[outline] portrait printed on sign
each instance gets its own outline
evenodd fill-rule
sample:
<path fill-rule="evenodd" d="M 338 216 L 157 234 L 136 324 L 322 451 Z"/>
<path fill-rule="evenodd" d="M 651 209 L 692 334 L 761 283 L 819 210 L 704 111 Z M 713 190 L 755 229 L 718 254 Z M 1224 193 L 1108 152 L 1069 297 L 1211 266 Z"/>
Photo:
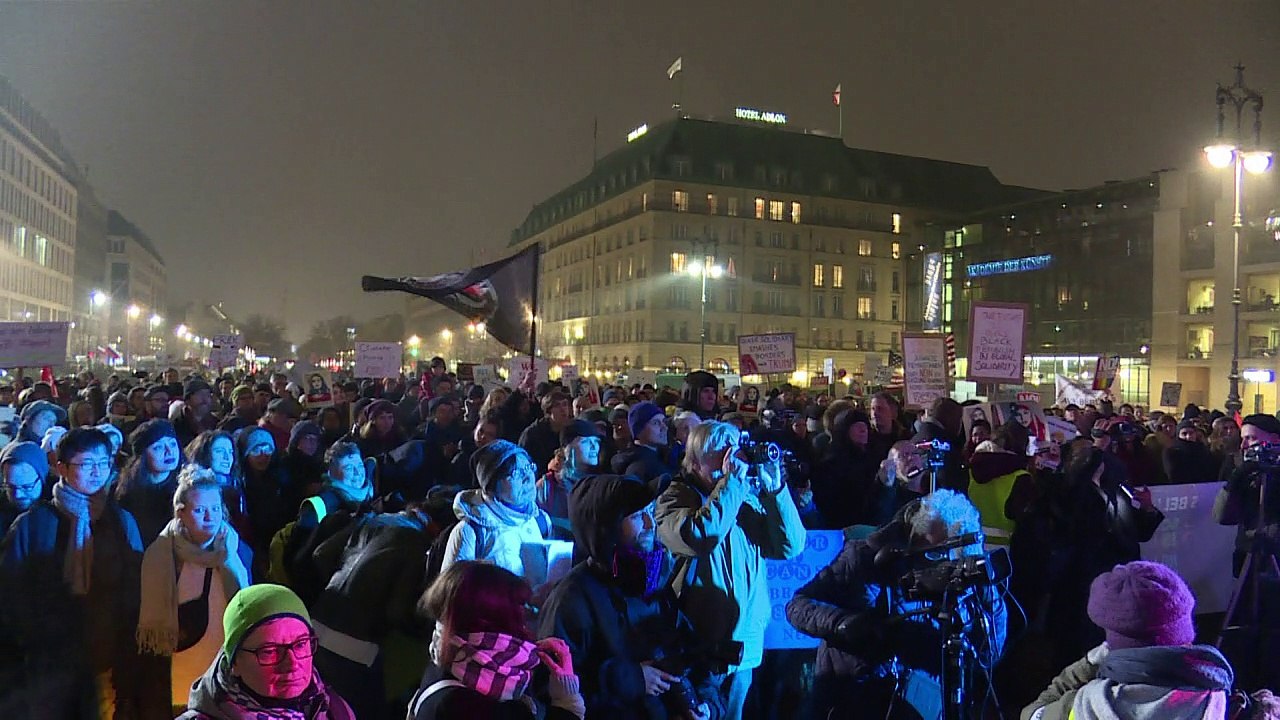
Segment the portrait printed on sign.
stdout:
<path fill-rule="evenodd" d="M 738 407 L 739 412 L 745 414 L 757 414 L 760 408 L 760 402 L 761 390 L 760 386 L 754 385 L 748 385 L 743 387 L 742 394 L 742 399 Z"/>
<path fill-rule="evenodd" d="M 983 403 L 965 406 L 962 409 L 963 424 L 966 439 L 971 438 L 973 433 L 973 428 L 975 421 L 982 421 L 988 423 L 988 433 L 994 429 L 995 424 L 990 404 Z"/>
<path fill-rule="evenodd" d="M 1040 444 L 1048 440 L 1048 432 L 1043 411 L 1039 403 L 1030 401 L 1010 402 L 992 404 L 997 416 L 998 425 L 1014 421 L 1026 428 L 1030 439 Z"/>
<path fill-rule="evenodd" d="M 305 392 L 305 403 L 308 408 L 320 408 L 334 405 L 331 389 L 332 381 L 330 371 L 317 369 L 307 373 L 305 377 L 306 381 Z"/>
<path fill-rule="evenodd" d="M 1056 469 L 1061 465 L 1062 457 L 1062 447 L 1078 437 L 1079 432 L 1073 423 L 1061 418 L 1049 416 L 1045 418 L 1048 435 L 1048 441 L 1037 446 L 1036 453 L 1038 466 L 1047 469 Z"/>

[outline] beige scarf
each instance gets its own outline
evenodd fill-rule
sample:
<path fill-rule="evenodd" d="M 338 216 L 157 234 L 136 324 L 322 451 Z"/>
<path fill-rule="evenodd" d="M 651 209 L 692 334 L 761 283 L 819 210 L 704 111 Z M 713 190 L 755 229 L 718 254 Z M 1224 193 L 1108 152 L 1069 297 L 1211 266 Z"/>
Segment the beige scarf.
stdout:
<path fill-rule="evenodd" d="M 241 589 L 250 585 L 248 573 L 238 555 L 239 538 L 234 529 L 224 522 L 211 541 L 203 545 L 197 545 L 189 539 L 180 521 L 174 518 L 161 532 L 144 554 L 141 572 L 141 604 L 136 638 L 139 650 L 156 655 L 173 655 L 178 643 L 178 576 L 181 566 L 188 563 L 217 570 L 228 601 Z"/>
<path fill-rule="evenodd" d="M 93 544 L 91 525 L 100 518 L 107 505 L 108 493 L 103 490 L 92 496 L 87 496 L 73 488 L 64 481 L 58 481 L 53 488 L 53 507 L 74 523 L 67 544 L 63 570 L 63 575 L 73 594 L 80 596 L 87 595 L 90 588 L 92 572 Z"/>

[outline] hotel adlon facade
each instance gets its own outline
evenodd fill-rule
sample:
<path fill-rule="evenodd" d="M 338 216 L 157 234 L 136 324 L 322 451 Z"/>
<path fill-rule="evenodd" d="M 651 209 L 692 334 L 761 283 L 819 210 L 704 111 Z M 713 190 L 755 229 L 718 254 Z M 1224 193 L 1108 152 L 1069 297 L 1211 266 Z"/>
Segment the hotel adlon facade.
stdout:
<path fill-rule="evenodd" d="M 988 168 L 850 148 L 838 138 L 777 127 L 682 118 L 655 127 L 598 161 L 589 175 L 536 206 L 512 235 L 511 249 L 542 244 L 539 308 L 543 323 L 538 345 L 544 357 L 576 364 L 582 371 L 615 374 L 634 368 L 683 372 L 700 367 L 701 332 L 706 332 L 705 367 L 718 372 L 737 372 L 737 335 L 764 333 L 795 333 L 798 383 L 820 373 L 825 357 L 852 377 L 861 373 L 870 355 L 883 362 L 888 350 L 900 348 L 910 298 L 919 303 L 919 293 L 908 293 L 907 261 L 921 243 L 926 225 L 952 224 L 969 212 L 1014 200 L 1027 191 L 1002 185 Z M 719 277 L 706 277 L 705 328 L 701 328 L 703 278 L 699 266 L 720 268 Z"/>

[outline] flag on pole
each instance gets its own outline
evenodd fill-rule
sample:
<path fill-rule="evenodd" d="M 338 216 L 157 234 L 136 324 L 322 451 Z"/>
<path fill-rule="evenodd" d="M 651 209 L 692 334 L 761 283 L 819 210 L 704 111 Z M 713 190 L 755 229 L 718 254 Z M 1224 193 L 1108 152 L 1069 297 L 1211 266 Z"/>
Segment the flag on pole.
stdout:
<path fill-rule="evenodd" d="M 682 71 L 682 56 L 676 59 L 669 67 L 667 70 L 668 79 L 674 79 L 675 75 Z"/>
<path fill-rule="evenodd" d="M 364 292 L 398 291 L 410 293 L 431 299 L 477 323 L 484 323 L 488 334 L 516 352 L 534 352 L 529 346 L 533 320 L 533 303 L 537 288 L 538 246 L 534 245 L 510 257 L 462 272 L 453 272 L 432 276 L 410 276 L 395 278 L 363 276 L 361 284 Z"/>
<path fill-rule="evenodd" d="M 833 92 L 832 95 L 833 104 L 838 107 L 841 103 L 841 84 L 838 83 Z"/>
<path fill-rule="evenodd" d="M 891 367 L 900 367 L 904 365 L 904 356 L 891 348 L 888 352 L 888 365 Z"/>

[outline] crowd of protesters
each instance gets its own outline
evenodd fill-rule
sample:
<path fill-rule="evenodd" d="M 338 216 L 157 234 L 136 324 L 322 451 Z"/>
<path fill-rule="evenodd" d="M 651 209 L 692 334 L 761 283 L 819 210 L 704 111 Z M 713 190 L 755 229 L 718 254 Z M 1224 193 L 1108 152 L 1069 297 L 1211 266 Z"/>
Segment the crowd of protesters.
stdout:
<path fill-rule="evenodd" d="M 306 402 L 305 383 L 284 372 L 94 377 L 0 385 L 0 406 L 16 409 L 0 459 L 0 718 L 18 718 L 522 718 L 940 717 L 943 629 L 920 600 L 898 590 L 907 557 L 949 542 L 942 556 L 958 560 L 1005 546 L 1015 568 L 1009 580 L 973 595 L 982 630 L 974 640 L 983 685 L 1026 718 L 1222 717 L 1250 700 L 1237 691 L 1276 687 L 1276 662 L 1234 668 L 1216 647 L 1196 644 L 1191 591 L 1173 570 L 1141 559 L 1140 548 L 1164 520 L 1147 487 L 1167 483 L 1218 482 L 1215 519 L 1241 528 L 1234 565 L 1238 574 L 1260 528 L 1280 519 L 1280 494 L 1261 506 L 1258 472 L 1247 451 L 1280 442 L 1280 418 L 1261 414 L 1235 419 L 1189 406 L 1178 416 L 1110 403 L 1049 409 L 1081 432 L 1050 464 L 1022 422 L 964 424 L 965 406 L 945 398 L 912 415 L 890 394 L 840 399 L 783 385 L 746 412 L 710 372 L 689 372 L 681 388 L 568 386 L 524 377 L 491 389 L 460 381 L 435 357 L 420 377 L 336 380 L 322 408 Z M 794 558 L 805 548 L 807 530 L 845 530 L 845 547 L 786 603 L 785 620 L 822 643 L 801 677 L 781 682 L 763 639 L 772 613 L 767 562 Z M 537 582 L 528 547 L 550 539 L 572 542 L 572 570 L 554 581 Z M 756 442 L 777 447 L 777 459 L 760 459 L 745 449 Z M 1272 712 L 1269 695 L 1255 693 L 1251 713 Z"/>

